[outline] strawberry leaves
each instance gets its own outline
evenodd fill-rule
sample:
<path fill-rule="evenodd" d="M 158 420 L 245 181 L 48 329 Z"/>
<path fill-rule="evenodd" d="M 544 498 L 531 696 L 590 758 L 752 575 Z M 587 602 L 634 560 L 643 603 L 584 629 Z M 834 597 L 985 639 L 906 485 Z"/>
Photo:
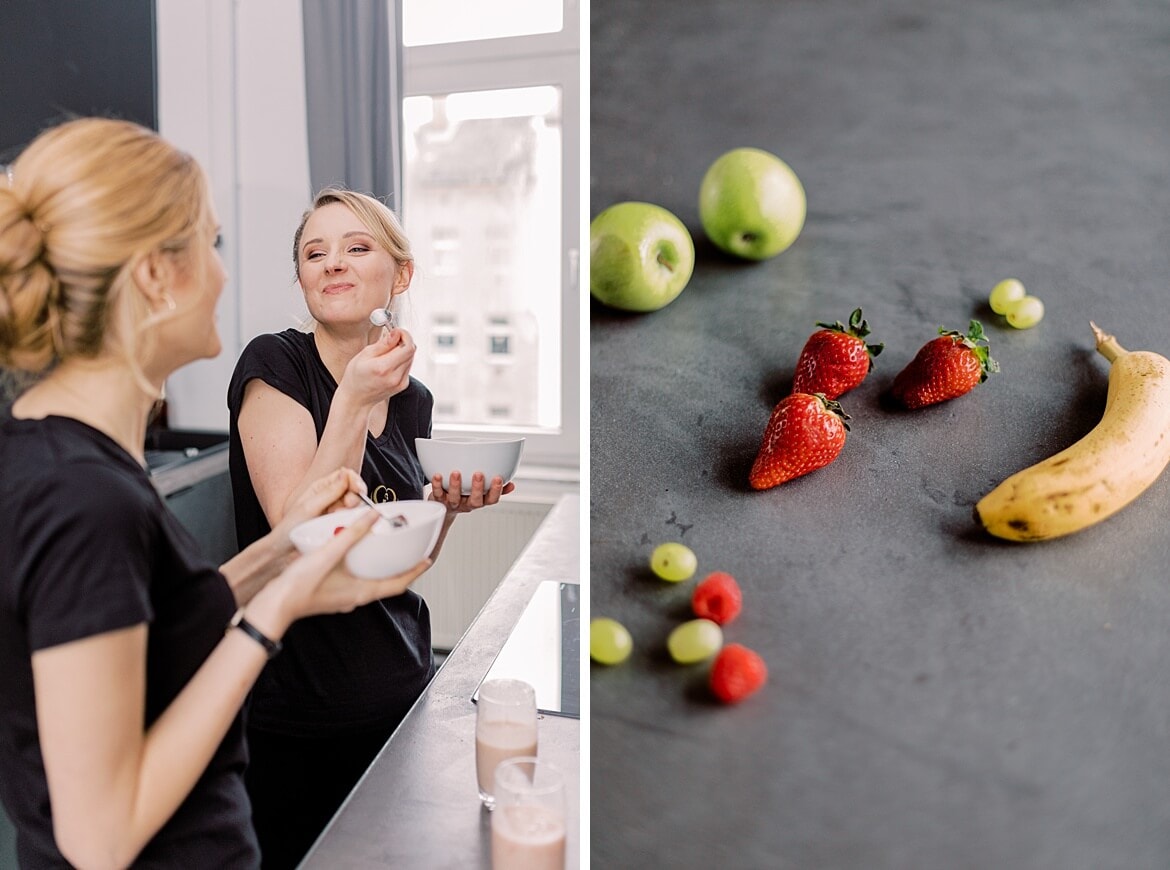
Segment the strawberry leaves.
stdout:
<path fill-rule="evenodd" d="M 939 327 L 939 336 L 952 336 L 958 338 L 980 360 L 981 373 L 980 382 L 985 381 L 990 374 L 999 372 L 1000 368 L 998 363 L 990 356 L 989 341 L 979 320 L 971 319 L 966 335 L 956 330 L 948 330 L 943 326 Z"/>

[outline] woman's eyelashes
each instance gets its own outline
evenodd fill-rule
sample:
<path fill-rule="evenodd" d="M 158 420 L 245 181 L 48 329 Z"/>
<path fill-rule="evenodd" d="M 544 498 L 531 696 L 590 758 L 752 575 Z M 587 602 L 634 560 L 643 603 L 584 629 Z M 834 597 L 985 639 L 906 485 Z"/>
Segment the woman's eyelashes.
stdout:
<path fill-rule="evenodd" d="M 359 254 L 366 253 L 372 250 L 371 246 L 364 244 L 352 244 L 346 248 L 346 254 Z M 306 261 L 314 261 L 326 256 L 327 252 L 324 250 L 311 250 L 305 254 Z"/>

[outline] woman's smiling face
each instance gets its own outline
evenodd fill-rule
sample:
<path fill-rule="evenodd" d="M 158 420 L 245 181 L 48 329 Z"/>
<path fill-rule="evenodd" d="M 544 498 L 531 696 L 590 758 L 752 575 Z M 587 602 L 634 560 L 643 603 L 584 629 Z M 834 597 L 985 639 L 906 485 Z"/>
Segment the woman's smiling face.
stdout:
<path fill-rule="evenodd" d="M 309 312 L 317 322 L 328 326 L 367 325 L 371 310 L 387 307 L 392 294 L 404 288 L 409 279 L 390 253 L 381 248 L 369 230 L 347 206 L 341 203 L 329 203 L 317 209 L 305 223 L 298 252 L 299 279 Z"/>

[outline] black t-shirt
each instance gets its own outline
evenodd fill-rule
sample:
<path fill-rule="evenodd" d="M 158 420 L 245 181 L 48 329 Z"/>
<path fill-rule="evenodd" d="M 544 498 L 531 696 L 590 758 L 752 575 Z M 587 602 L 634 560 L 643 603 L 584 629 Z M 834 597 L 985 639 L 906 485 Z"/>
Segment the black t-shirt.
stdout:
<path fill-rule="evenodd" d="M 409 590 L 401 595 L 377 601 L 345 614 L 308 617 L 293 624 L 283 639 L 284 651 L 266 666 L 252 693 L 248 709 L 249 727 L 297 737 L 390 730 L 399 722 L 425 688 L 434 671 L 429 615 L 424 599 Z M 230 436 L 229 458 L 238 542 L 242 548 L 271 530 L 252 486 L 240 440 L 238 419 L 246 385 L 256 377 L 304 406 L 314 419 L 318 440 L 324 430 L 337 383 L 319 357 L 313 334 L 291 329 L 275 334 L 262 334 L 251 341 L 240 356 L 229 386 Z M 414 438 L 430 436 L 433 398 L 424 384 L 412 378 L 407 389 L 391 398 L 385 429 L 377 439 L 368 434 L 361 474 L 374 501 L 421 499 L 427 479 L 416 456 Z"/>
<path fill-rule="evenodd" d="M 166 507 L 141 466 L 108 436 L 74 419 L 16 420 L 4 414 L 0 424 L 0 668 L 0 796 L 17 829 L 17 853 L 22 868 L 68 867 L 54 842 L 49 796 L 37 734 L 31 655 L 36 651 L 105 632 L 148 623 L 145 724 L 149 728 L 217 645 L 235 608 L 233 593 L 219 571 L 201 556 L 196 542 Z M 141 853 L 134 867 L 256 867 L 260 862 L 242 775 L 246 760 L 241 716 L 237 717 L 190 795 Z"/>

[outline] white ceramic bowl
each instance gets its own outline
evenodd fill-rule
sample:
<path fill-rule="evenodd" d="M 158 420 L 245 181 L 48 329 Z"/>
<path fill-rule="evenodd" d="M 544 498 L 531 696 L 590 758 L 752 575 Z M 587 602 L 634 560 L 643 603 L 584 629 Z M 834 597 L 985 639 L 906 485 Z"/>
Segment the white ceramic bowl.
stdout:
<path fill-rule="evenodd" d="M 376 579 L 400 573 L 412 567 L 431 553 L 437 540 L 446 510 L 445 505 L 429 500 L 405 500 L 377 505 L 379 512 L 389 519 L 401 516 L 407 523 L 397 528 L 380 521 L 357 543 L 348 552 L 345 558 L 346 568 L 357 577 Z M 296 526 L 290 533 L 291 542 L 303 555 L 315 551 L 333 536 L 338 527 L 345 526 L 370 509 L 364 505 L 323 515 Z"/>
<path fill-rule="evenodd" d="M 449 482 L 451 472 L 458 471 L 461 475 L 463 495 L 470 494 L 473 473 L 480 470 L 485 476 L 485 487 L 489 486 L 493 477 L 499 475 L 505 484 L 513 478 L 519 464 L 525 439 L 519 438 L 494 440 L 471 438 L 448 437 L 444 438 L 415 438 L 415 444 L 418 457 L 429 481 L 436 474 L 440 474 L 445 482 Z"/>

